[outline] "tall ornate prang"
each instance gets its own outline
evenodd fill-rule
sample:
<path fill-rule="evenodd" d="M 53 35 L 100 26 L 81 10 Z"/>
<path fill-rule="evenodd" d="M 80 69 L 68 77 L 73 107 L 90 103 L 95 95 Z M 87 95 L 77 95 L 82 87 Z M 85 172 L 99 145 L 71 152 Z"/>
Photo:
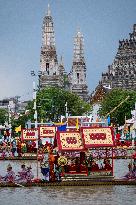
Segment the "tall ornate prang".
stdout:
<path fill-rule="evenodd" d="M 134 24 L 133 28 L 133 32 L 129 34 L 130 36 L 130 38 L 125 40 L 119 41 L 119 47 L 113 63 L 111 63 L 113 64 L 108 66 L 108 70 L 106 73 L 102 73 L 102 79 L 101 81 L 102 85 L 107 86 L 111 85 L 111 88 L 116 88 L 131 89 L 136 90 L 136 24 Z"/>
<path fill-rule="evenodd" d="M 55 44 L 54 29 L 53 21 L 49 5 L 48 4 L 48 9 L 43 21 L 42 34 L 42 43 L 40 61 L 40 67 L 41 67 L 40 71 L 41 73 L 39 77 L 39 85 L 41 89 L 48 86 L 56 86 L 72 92 L 77 94 L 79 96 L 85 101 L 89 100 L 88 95 L 88 88 L 86 82 L 86 66 L 84 56 L 84 47 L 83 36 L 80 31 L 78 31 L 75 37 L 74 42 L 74 52 L 73 63 L 72 68 L 69 74 L 66 73 L 64 67 L 63 59 L 61 57 L 61 60 L 59 64 L 58 62 L 56 48 Z"/>
<path fill-rule="evenodd" d="M 84 41 L 83 36 L 80 31 L 78 31 L 74 39 L 74 53 L 73 60 L 72 69 L 70 73 L 71 85 L 71 91 L 75 93 L 80 96 L 83 100 L 87 101 L 88 99 L 88 88 L 86 82 L 86 67 L 84 55 Z"/>
<path fill-rule="evenodd" d="M 48 4 L 48 8 L 46 16 L 44 17 L 42 31 L 42 43 L 40 61 L 40 65 L 42 73 L 42 74 L 39 80 L 40 84 L 40 87 L 43 88 L 47 86 L 61 86 L 61 77 L 62 73 L 60 73 L 60 71 L 58 63 L 56 50 L 55 43 L 54 27 L 53 22 L 53 17 L 52 19 L 50 8 Z"/>

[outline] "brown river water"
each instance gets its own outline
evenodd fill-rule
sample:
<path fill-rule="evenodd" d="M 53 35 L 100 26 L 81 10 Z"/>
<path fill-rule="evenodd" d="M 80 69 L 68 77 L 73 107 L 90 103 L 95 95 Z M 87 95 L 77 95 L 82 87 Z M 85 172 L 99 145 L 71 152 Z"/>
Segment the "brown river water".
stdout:
<path fill-rule="evenodd" d="M 39 187 L 21 188 L 23 187 L 15 188 L 0 188 L 0 205 L 57 205 L 132 205 L 136 205 L 136 186 L 110 186 L 101 186 L 79 187 Z M 114 160 L 114 174 L 115 178 L 123 177 L 128 171 L 127 164 L 131 161 L 127 159 Z M 8 163 L 10 162 L 15 172 L 19 171 L 22 161 L 0 161 L 0 174 L 2 175 L 6 174 L 4 172 Z M 33 173 L 36 177 L 36 161 L 25 161 L 26 165 L 30 165 L 31 163 Z M 40 169 L 39 171 L 39 177 L 40 175 Z"/>

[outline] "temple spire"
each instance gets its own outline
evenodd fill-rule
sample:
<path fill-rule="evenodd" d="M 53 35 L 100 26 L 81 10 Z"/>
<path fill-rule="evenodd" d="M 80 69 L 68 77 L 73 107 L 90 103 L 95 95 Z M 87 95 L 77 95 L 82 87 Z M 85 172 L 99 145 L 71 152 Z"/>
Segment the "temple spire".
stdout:
<path fill-rule="evenodd" d="M 51 15 L 50 8 L 49 4 L 48 7 L 47 13 L 44 18 L 43 20 L 42 33 L 42 39 L 41 56 L 41 60 L 40 58 L 41 66 L 41 71 L 45 72 L 45 74 L 53 76 L 52 75 L 58 74 L 58 63 L 56 49 L 55 43 L 55 39 L 54 28 L 53 19 Z"/>
<path fill-rule="evenodd" d="M 74 39 L 74 52 L 73 61 L 78 62 L 79 61 L 83 61 L 84 63 L 84 41 L 83 36 L 80 31 L 78 27 L 78 29 L 77 33 Z"/>
<path fill-rule="evenodd" d="M 136 24 L 134 24 L 133 27 L 133 33 L 136 33 Z"/>
<path fill-rule="evenodd" d="M 48 4 L 47 16 L 51 16 L 51 14 L 50 5 Z"/>
<path fill-rule="evenodd" d="M 81 27 L 77 27 L 77 33 L 81 33 L 80 28 Z"/>
<path fill-rule="evenodd" d="M 136 24 L 134 24 L 132 33 L 129 33 L 130 37 L 125 40 L 124 39 L 119 41 L 119 45 L 117 53 L 114 59 L 112 64 L 108 68 L 107 72 L 103 73 L 102 75 L 101 82 L 102 80 L 102 85 L 105 86 L 111 85 L 111 88 L 120 88 L 125 89 L 136 90 Z"/>
<path fill-rule="evenodd" d="M 74 39 L 74 48 L 73 61 L 72 68 L 70 76 L 72 87 L 72 92 L 73 92 L 80 96 L 80 97 L 86 101 L 87 101 L 88 96 L 88 88 L 86 82 L 86 67 L 84 55 L 84 39 L 82 34 L 78 28 L 76 35 Z"/>
<path fill-rule="evenodd" d="M 65 71 L 64 66 L 63 58 L 61 54 L 60 60 L 59 69 L 60 75 L 63 75 Z"/>
<path fill-rule="evenodd" d="M 40 88 L 43 88 L 47 86 L 54 86 L 61 87 L 62 85 L 62 79 L 61 81 L 62 75 L 62 71 L 65 69 L 61 69 L 61 73 L 60 75 L 60 70 L 58 62 L 56 48 L 55 43 L 55 39 L 54 26 L 53 19 L 51 15 L 51 12 L 49 4 L 48 3 L 48 7 L 47 12 L 43 20 L 42 33 L 42 42 L 40 60 L 40 66 L 42 73 L 42 75 L 39 80 Z"/>
<path fill-rule="evenodd" d="M 60 61 L 60 65 L 64 66 L 63 57 L 61 54 Z"/>

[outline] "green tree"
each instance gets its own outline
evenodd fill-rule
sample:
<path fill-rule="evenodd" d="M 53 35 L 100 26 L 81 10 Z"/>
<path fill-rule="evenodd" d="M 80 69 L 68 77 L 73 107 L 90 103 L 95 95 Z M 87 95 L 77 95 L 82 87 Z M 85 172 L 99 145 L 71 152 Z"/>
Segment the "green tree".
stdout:
<path fill-rule="evenodd" d="M 4 123 L 8 121 L 8 111 L 5 109 L 0 109 L 0 124 L 3 125 L 4 125 Z"/>
<path fill-rule="evenodd" d="M 58 121 L 61 115 L 64 115 L 65 117 L 66 111 L 66 107 L 65 105 L 67 101 L 67 109 L 69 114 L 72 115 L 81 115 L 90 111 L 91 108 L 89 104 L 85 102 L 78 96 L 77 95 L 59 88 L 55 87 L 48 87 L 44 89 L 41 89 L 43 90 L 37 92 L 37 98 L 36 102 L 37 106 L 38 119 L 39 123 L 43 118 L 44 123 L 46 121 L 52 120 L 53 121 Z M 29 114 L 30 119 L 33 120 L 34 112 L 33 107 L 34 103 L 31 101 L 28 106 L 27 109 L 30 111 Z"/>
<path fill-rule="evenodd" d="M 111 122 L 115 123 L 116 124 L 123 125 L 125 121 L 125 115 L 127 120 L 128 119 L 131 118 L 131 110 L 133 110 L 135 105 L 136 99 L 136 92 L 132 90 L 116 89 L 112 89 L 111 91 L 107 93 L 107 94 L 101 103 L 101 107 L 99 111 L 99 114 L 102 116 L 106 116 L 107 118 L 108 112 L 111 118 Z M 124 99 L 128 98 L 127 99 L 127 100 Z"/>
<path fill-rule="evenodd" d="M 18 117 L 20 118 L 16 119 L 12 118 L 11 120 L 12 130 L 15 130 L 15 128 L 21 125 L 22 128 L 24 128 L 26 123 L 30 118 L 30 116 L 24 113 L 23 113 Z"/>

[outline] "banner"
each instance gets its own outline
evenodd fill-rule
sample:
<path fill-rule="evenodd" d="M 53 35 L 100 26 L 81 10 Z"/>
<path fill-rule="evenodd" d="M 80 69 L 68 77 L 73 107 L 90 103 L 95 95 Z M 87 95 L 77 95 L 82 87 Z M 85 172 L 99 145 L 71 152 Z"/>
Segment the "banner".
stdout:
<path fill-rule="evenodd" d="M 21 132 L 21 125 L 17 127 L 16 126 L 15 131 L 16 133 Z"/>
<path fill-rule="evenodd" d="M 38 129 L 22 129 L 22 140 L 28 140 L 32 141 L 33 140 L 37 140 L 38 138 Z"/>
<path fill-rule="evenodd" d="M 113 131 L 111 127 L 95 127 L 97 128 L 91 127 L 82 127 L 81 130 L 83 134 L 84 144 L 85 144 L 85 148 L 99 147 L 103 147 L 105 146 L 110 147 L 114 146 L 114 140 Z"/>
<path fill-rule="evenodd" d="M 63 131 L 65 132 L 60 131 L 62 132 L 57 132 L 57 138 L 58 150 L 63 151 L 67 151 L 67 150 L 71 151 L 75 151 L 82 150 L 84 149 L 82 137 L 80 133 L 81 132 L 75 131 L 76 132 L 71 131 L 73 132 L 69 131 Z"/>
<path fill-rule="evenodd" d="M 57 131 L 66 131 L 66 129 L 67 125 L 65 124 L 61 124 L 63 125 L 57 125 Z"/>
<path fill-rule="evenodd" d="M 55 136 L 56 131 L 56 127 L 54 126 L 40 126 L 39 129 L 39 137 L 46 138 L 54 138 Z"/>

